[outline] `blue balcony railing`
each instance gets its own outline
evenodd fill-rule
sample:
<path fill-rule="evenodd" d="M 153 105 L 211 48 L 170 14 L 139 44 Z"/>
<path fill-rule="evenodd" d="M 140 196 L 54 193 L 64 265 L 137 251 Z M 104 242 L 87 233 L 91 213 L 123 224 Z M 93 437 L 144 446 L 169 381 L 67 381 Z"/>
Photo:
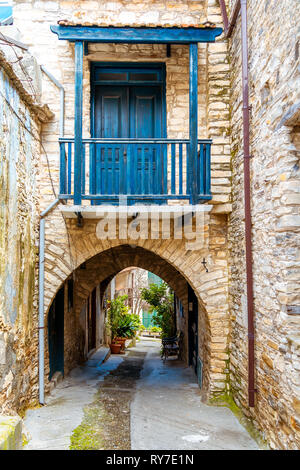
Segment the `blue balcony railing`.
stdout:
<path fill-rule="evenodd" d="M 121 195 L 127 195 L 129 203 L 156 203 L 163 204 L 171 200 L 187 200 L 192 203 L 204 202 L 211 199 L 210 182 L 210 164 L 211 140 L 199 140 L 196 162 L 192 161 L 190 157 L 190 141 L 183 139 L 121 139 L 100 139 L 96 138 L 82 139 L 80 177 L 82 185 L 76 184 L 76 173 L 74 169 L 74 138 L 61 138 L 60 143 L 60 198 L 73 200 L 76 188 L 81 188 L 81 200 L 91 200 L 92 204 L 111 203 L 116 203 Z"/>

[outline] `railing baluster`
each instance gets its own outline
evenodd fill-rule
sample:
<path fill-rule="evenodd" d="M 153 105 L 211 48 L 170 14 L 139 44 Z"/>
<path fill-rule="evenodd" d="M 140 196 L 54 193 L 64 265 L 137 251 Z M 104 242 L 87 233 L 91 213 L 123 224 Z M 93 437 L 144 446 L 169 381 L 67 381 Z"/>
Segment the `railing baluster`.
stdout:
<path fill-rule="evenodd" d="M 116 194 L 116 190 L 115 183 L 116 183 L 115 172 L 116 164 L 115 166 L 116 152 L 116 147 L 114 146 L 112 146 L 111 156 L 112 160 L 111 170 L 112 172 L 112 176 L 110 179 L 112 182 L 112 192 L 111 190 L 110 194 Z"/>
<path fill-rule="evenodd" d="M 159 144 L 156 148 L 155 150 L 156 168 L 157 179 L 156 186 L 157 191 L 158 195 L 163 193 L 163 144 Z"/>
<path fill-rule="evenodd" d="M 205 149 L 205 165 L 206 169 L 205 180 L 205 194 L 210 195 L 211 191 L 211 145 L 209 144 L 202 144 Z"/>
<path fill-rule="evenodd" d="M 141 193 L 142 195 L 146 194 L 146 190 L 145 185 L 146 177 L 145 158 L 145 147 L 146 146 L 142 145 L 141 152 Z"/>
<path fill-rule="evenodd" d="M 95 169 L 95 145 L 94 143 L 90 143 L 89 148 L 89 186 L 90 194 L 94 194 L 96 193 L 95 188 L 95 178 L 96 174 Z"/>
<path fill-rule="evenodd" d="M 60 194 L 66 194 L 66 160 L 65 143 L 60 143 Z"/>
<path fill-rule="evenodd" d="M 85 157 L 86 156 L 85 149 L 85 145 L 83 142 L 82 147 L 82 151 L 81 168 L 81 189 L 83 196 L 85 193 Z"/>
<path fill-rule="evenodd" d="M 183 173 L 182 158 L 183 160 L 182 151 L 182 143 L 180 143 L 179 146 L 179 194 L 182 195 L 183 191 Z"/>
<path fill-rule="evenodd" d="M 102 194 L 103 188 L 103 177 L 102 158 L 103 146 L 99 144 L 96 144 L 96 148 L 95 150 L 96 154 L 95 161 L 95 173 L 96 171 L 95 180 L 95 193 L 98 194 Z"/>
<path fill-rule="evenodd" d="M 126 186 L 126 190 L 127 194 L 132 194 L 132 185 L 133 177 L 132 164 L 132 160 L 131 145 L 129 144 L 126 145 L 127 159 L 127 167 Z"/>
<path fill-rule="evenodd" d="M 104 194 L 108 194 L 108 147 L 104 147 Z"/>
<path fill-rule="evenodd" d="M 151 184 L 149 190 L 150 194 L 156 194 L 157 192 L 157 184 L 156 186 L 157 178 L 157 170 L 158 170 L 157 166 L 156 155 L 158 152 L 155 146 L 152 145 L 151 148 L 151 170 L 152 177 Z"/>
<path fill-rule="evenodd" d="M 175 181 L 176 171 L 175 173 L 176 167 L 175 169 L 175 164 L 176 148 L 174 143 L 172 143 L 171 146 L 171 194 L 176 194 Z"/>
<path fill-rule="evenodd" d="M 162 194 L 167 194 L 168 192 L 168 143 L 162 145 L 164 150 L 163 153 L 163 185 Z"/>
<path fill-rule="evenodd" d="M 200 144 L 200 150 L 198 159 L 199 165 L 198 187 L 199 187 L 198 193 L 201 195 L 205 194 L 205 176 L 204 157 L 204 148 L 203 144 Z"/>
<path fill-rule="evenodd" d="M 190 164 L 189 153 L 189 145 L 187 142 L 186 147 L 186 193 L 187 195 L 191 195 L 190 177 L 189 164 Z"/>
<path fill-rule="evenodd" d="M 72 192 L 72 144 L 70 141 L 68 144 L 68 180 L 67 185 L 68 183 L 68 190 L 67 188 L 68 194 L 71 194 Z"/>
<path fill-rule="evenodd" d="M 133 146 L 132 151 L 133 149 L 133 153 L 134 171 L 134 181 L 133 194 L 139 194 L 140 190 L 139 178 L 138 159 L 138 153 L 139 155 L 138 149 L 139 151 L 138 146 Z"/>

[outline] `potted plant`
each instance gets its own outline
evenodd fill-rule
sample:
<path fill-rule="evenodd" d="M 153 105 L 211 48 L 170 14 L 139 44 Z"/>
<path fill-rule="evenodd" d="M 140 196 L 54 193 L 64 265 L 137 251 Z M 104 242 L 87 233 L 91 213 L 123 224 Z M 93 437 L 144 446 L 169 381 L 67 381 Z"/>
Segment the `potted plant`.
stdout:
<path fill-rule="evenodd" d="M 156 326 L 152 326 L 151 328 L 151 332 L 153 336 L 158 337 L 160 336 L 162 330 L 160 330 L 162 329 Z"/>
<path fill-rule="evenodd" d="M 122 296 L 119 296 L 115 299 L 110 300 L 108 303 L 109 308 L 107 314 L 107 326 L 110 332 L 111 338 L 111 345 L 110 343 L 111 352 L 115 354 L 120 352 L 122 346 L 121 342 L 116 339 L 120 336 L 119 332 L 120 326 L 122 323 L 123 318 L 128 312 L 128 308 L 125 304 L 125 300 L 128 299 L 126 295 Z"/>

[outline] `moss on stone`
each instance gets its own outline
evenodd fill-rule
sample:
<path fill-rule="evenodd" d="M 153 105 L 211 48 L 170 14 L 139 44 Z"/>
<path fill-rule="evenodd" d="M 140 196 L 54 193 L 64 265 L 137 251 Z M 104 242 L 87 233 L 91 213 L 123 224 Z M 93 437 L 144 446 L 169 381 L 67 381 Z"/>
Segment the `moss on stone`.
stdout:
<path fill-rule="evenodd" d="M 263 437 L 261 433 L 257 430 L 252 421 L 246 417 L 242 411 L 235 402 L 231 393 L 227 392 L 225 393 L 216 395 L 209 400 L 208 405 L 225 407 L 229 408 L 239 421 L 241 425 L 245 428 L 250 435 L 257 443 L 261 449 L 267 450 L 268 446 L 266 441 Z"/>
<path fill-rule="evenodd" d="M 103 429 L 101 423 L 104 418 L 104 412 L 100 405 L 97 405 L 95 403 L 84 408 L 84 417 L 82 423 L 76 428 L 73 431 L 71 438 L 70 450 L 98 450 L 103 448 Z"/>

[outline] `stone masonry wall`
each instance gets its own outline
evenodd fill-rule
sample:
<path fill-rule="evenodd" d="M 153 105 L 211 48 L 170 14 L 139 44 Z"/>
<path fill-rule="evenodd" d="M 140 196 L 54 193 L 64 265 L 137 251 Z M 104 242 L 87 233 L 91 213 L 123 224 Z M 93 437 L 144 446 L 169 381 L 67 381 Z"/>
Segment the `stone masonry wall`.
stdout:
<path fill-rule="evenodd" d="M 299 1 L 289 0 L 284 2 L 252 0 L 248 2 L 249 38 L 249 65 L 251 117 L 251 190 L 254 285 L 255 335 L 256 406 L 252 410 L 247 408 L 247 320 L 243 188 L 242 109 L 241 64 L 241 24 L 239 18 L 230 43 L 231 83 L 232 164 L 233 178 L 233 211 L 229 218 L 230 262 L 230 283 L 232 330 L 231 349 L 231 386 L 235 401 L 254 422 L 257 428 L 262 432 L 272 448 L 281 449 L 294 449 L 300 446 L 300 373 L 299 350 L 300 303 L 299 290 L 300 271 L 299 266 L 300 217 L 299 142 L 297 138 L 297 127 L 287 126 L 284 116 L 293 114 L 290 109 L 299 103 L 299 42 L 297 38 L 300 10 Z"/>
<path fill-rule="evenodd" d="M 37 352 L 38 348 L 37 337 L 37 274 L 38 218 L 39 208 L 37 178 L 40 151 L 39 134 L 41 125 L 16 88 L 14 83 L 7 73 L 3 56 L 1 54 L 0 77 L 0 114 L 1 118 L 0 133 L 0 193 L 1 197 L 0 216 L 0 376 L 0 411 L 6 413 L 13 409 L 23 408 L 36 395 L 37 383 Z"/>

